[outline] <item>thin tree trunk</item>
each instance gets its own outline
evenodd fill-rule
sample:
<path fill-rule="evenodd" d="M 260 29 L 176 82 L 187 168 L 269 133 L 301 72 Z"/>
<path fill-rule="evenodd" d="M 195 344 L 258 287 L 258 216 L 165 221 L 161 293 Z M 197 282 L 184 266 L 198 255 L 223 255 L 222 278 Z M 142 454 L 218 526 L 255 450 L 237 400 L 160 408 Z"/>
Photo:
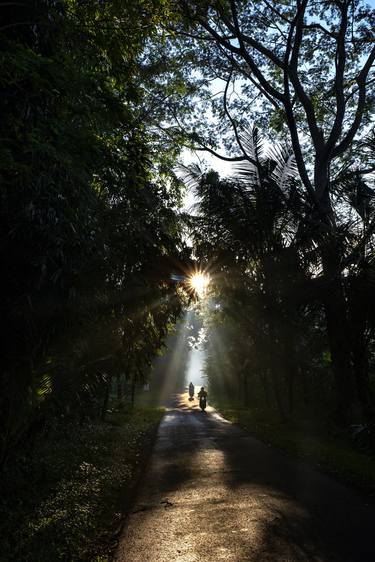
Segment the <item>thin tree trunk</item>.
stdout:
<path fill-rule="evenodd" d="M 374 421 L 375 417 L 374 398 L 371 389 L 369 377 L 369 372 L 368 349 L 367 344 L 365 341 L 364 334 L 358 334 L 354 339 L 352 348 L 353 354 L 354 372 L 357 392 L 363 415 L 366 421 Z"/>
<path fill-rule="evenodd" d="M 119 374 L 117 374 L 117 399 L 120 400 L 123 398 L 123 391 L 122 376 Z"/>
<path fill-rule="evenodd" d="M 369 328 L 368 322 L 367 295 L 367 291 L 365 292 L 366 298 L 363 298 L 364 284 L 363 279 L 357 278 L 351 283 L 350 302 L 350 318 L 353 366 L 357 393 L 363 416 L 366 421 L 373 422 L 375 418 L 375 410 L 374 399 L 371 388 L 369 376 L 369 352 L 368 345 L 370 337 L 366 333 Z"/>
<path fill-rule="evenodd" d="M 282 393 L 280 386 L 280 374 L 276 369 L 273 369 L 271 373 L 273 384 L 273 389 L 276 403 L 280 416 L 282 420 L 286 420 L 287 419 Z"/>
<path fill-rule="evenodd" d="M 324 274 L 329 282 L 329 286 L 324 303 L 327 330 L 336 395 L 336 420 L 341 425 L 347 425 L 351 417 L 355 388 L 351 357 L 350 333 L 348 317 L 348 304 L 343 285 L 341 270 L 341 262 L 342 250 L 338 240 L 338 234 L 330 199 L 329 190 L 330 175 L 328 162 L 321 162 L 317 159 L 315 169 L 315 188 L 320 197 L 319 219 L 320 230 L 325 231 L 325 235 L 320 243 L 323 268 Z"/>
<path fill-rule="evenodd" d="M 248 383 L 247 370 L 243 369 L 242 372 L 242 391 L 243 396 L 242 398 L 243 404 L 246 408 L 249 404 L 248 385 Z"/>
<path fill-rule="evenodd" d="M 299 375 L 302 385 L 302 390 L 303 402 L 306 407 L 310 404 L 310 386 L 308 376 L 308 371 L 305 365 L 301 366 L 299 366 Z"/>
<path fill-rule="evenodd" d="M 336 279 L 331 283 L 331 289 L 327 297 L 325 305 L 325 312 L 327 324 L 328 338 L 337 399 L 337 421 L 341 424 L 347 424 L 350 419 L 350 414 L 352 410 L 355 389 L 351 358 L 349 334 L 349 328 L 346 310 L 347 306 L 341 281 L 342 280 Z"/>
<path fill-rule="evenodd" d="M 287 403 L 288 413 L 291 414 L 294 409 L 294 389 L 295 383 L 298 373 L 298 367 L 296 359 L 295 340 L 293 337 L 293 330 L 292 326 L 287 326 L 285 329 L 284 356 L 284 367 L 285 379 L 287 391 Z"/>
<path fill-rule="evenodd" d="M 267 407 L 271 407 L 271 395 L 269 383 L 268 379 L 268 375 L 267 371 L 263 370 L 259 370 L 259 375 L 262 386 L 264 392 L 265 402 L 267 406 Z"/>
<path fill-rule="evenodd" d="M 110 391 L 110 387 L 111 381 L 109 380 L 106 385 L 105 390 L 104 397 L 101 410 L 101 420 L 104 421 L 108 407 Z"/>
<path fill-rule="evenodd" d="M 134 406 L 135 400 L 136 379 L 136 376 L 137 375 L 133 374 L 131 382 L 131 402 L 132 406 Z"/>
<path fill-rule="evenodd" d="M 283 377 L 283 368 L 282 361 L 283 355 L 280 346 L 279 335 L 274 322 L 270 321 L 269 324 L 269 353 L 268 362 L 271 374 L 272 388 L 275 400 L 275 402 L 281 418 L 284 420 L 286 419 L 286 414 L 281 384 L 281 380 Z"/>

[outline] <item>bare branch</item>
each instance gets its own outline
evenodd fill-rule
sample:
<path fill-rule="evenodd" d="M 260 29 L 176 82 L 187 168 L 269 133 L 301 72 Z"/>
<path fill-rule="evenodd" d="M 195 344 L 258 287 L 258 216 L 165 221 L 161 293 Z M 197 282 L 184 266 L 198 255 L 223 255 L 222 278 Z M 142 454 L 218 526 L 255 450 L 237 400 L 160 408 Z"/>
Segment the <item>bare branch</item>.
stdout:
<path fill-rule="evenodd" d="M 249 159 L 244 156 L 232 157 L 227 157 L 220 154 L 208 147 L 202 145 L 201 149 L 196 147 L 192 150 L 199 151 L 206 151 L 213 155 L 221 160 L 229 162 L 238 162 L 247 160 Z"/>

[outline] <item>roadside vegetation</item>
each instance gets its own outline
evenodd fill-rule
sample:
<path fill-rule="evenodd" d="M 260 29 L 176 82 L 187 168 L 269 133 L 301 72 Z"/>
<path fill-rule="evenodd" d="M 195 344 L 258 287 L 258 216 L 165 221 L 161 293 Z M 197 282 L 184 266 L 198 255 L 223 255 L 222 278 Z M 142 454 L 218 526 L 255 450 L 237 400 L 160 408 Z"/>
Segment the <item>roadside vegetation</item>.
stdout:
<path fill-rule="evenodd" d="M 352 433 L 340 431 L 332 426 L 329 420 L 314 418 L 295 418 L 287 422 L 281 420 L 277 412 L 272 413 L 268 410 L 261 410 L 255 407 L 251 409 L 240 405 L 214 399 L 213 403 L 218 410 L 225 418 L 242 427 L 252 435 L 267 444 L 280 449 L 294 457 L 306 461 L 309 465 L 338 479 L 347 484 L 356 488 L 371 501 L 375 502 L 375 456 L 372 448 L 367 445 L 368 437 L 361 428 L 353 427 Z"/>
<path fill-rule="evenodd" d="M 0 519 L 1 562 L 20 560 L 24 562 L 49 562 L 53 560 L 79 561 L 84 560 L 103 562 L 111 558 L 131 497 L 132 492 L 149 451 L 158 425 L 163 413 L 161 409 L 134 407 L 119 404 L 116 411 L 109 414 L 106 422 L 88 422 L 78 426 L 71 424 L 50 428 L 48 434 L 40 434 L 33 443 L 26 443 L 13 460 L 11 467 L 3 473 L 1 484 Z"/>
<path fill-rule="evenodd" d="M 323 442 L 304 447 L 312 437 L 311 428 L 320 428 L 318 435 L 332 436 L 331 453 L 337 471 L 342 463 L 337 448 L 341 440 L 374 455 L 375 449 L 375 302 L 373 297 L 375 274 L 375 140 L 373 124 L 374 104 L 373 90 L 375 49 L 370 37 L 375 13 L 365 2 L 338 1 L 256 2 L 209 2 L 203 9 L 198 2 L 183 1 L 186 13 L 181 41 L 208 81 L 220 78 L 221 86 L 207 102 L 213 117 L 208 126 L 184 123 L 197 145 L 233 165 L 226 177 L 197 165 L 184 167 L 184 180 L 194 191 L 198 200 L 192 227 L 195 253 L 211 277 L 211 293 L 202 313 L 207 353 L 206 370 L 211 394 L 220 402 L 240 405 L 240 418 L 252 419 L 256 412 L 262 412 L 262 422 L 258 421 L 259 433 L 273 441 L 324 458 Z M 358 460 L 358 472 L 369 473 L 365 460 Z M 341 456 L 351 457 L 351 445 Z"/>

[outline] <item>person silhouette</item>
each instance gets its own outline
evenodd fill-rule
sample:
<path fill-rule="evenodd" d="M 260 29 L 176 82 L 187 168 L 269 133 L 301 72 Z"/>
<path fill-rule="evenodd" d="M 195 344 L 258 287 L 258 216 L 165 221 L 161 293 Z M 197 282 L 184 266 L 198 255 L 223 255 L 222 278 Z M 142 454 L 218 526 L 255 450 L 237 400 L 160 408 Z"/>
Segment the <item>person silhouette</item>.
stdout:
<path fill-rule="evenodd" d="M 205 410 L 207 401 L 207 393 L 204 387 L 202 385 L 201 389 L 198 394 L 199 400 L 199 405 L 203 412 Z"/>
<path fill-rule="evenodd" d="M 190 381 L 189 388 L 189 393 L 190 399 L 193 399 L 195 390 L 194 387 L 193 383 L 191 382 Z"/>

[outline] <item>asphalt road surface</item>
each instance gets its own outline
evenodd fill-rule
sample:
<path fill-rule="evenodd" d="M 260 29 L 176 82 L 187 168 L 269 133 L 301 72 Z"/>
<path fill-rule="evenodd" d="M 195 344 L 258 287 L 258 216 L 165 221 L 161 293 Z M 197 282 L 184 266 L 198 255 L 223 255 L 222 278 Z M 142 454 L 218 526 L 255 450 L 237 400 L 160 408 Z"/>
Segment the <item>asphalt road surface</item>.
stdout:
<path fill-rule="evenodd" d="M 375 508 L 367 505 L 355 492 L 284 454 L 261 443 L 242 430 L 226 421 L 211 409 L 204 413 L 200 411 L 196 400 L 191 404 L 184 394 L 168 410 L 160 426 L 157 441 L 148 467 L 142 480 L 136 501 L 127 519 L 114 562 L 192 562 L 201 561 L 224 562 L 302 561 L 375 562 Z"/>

